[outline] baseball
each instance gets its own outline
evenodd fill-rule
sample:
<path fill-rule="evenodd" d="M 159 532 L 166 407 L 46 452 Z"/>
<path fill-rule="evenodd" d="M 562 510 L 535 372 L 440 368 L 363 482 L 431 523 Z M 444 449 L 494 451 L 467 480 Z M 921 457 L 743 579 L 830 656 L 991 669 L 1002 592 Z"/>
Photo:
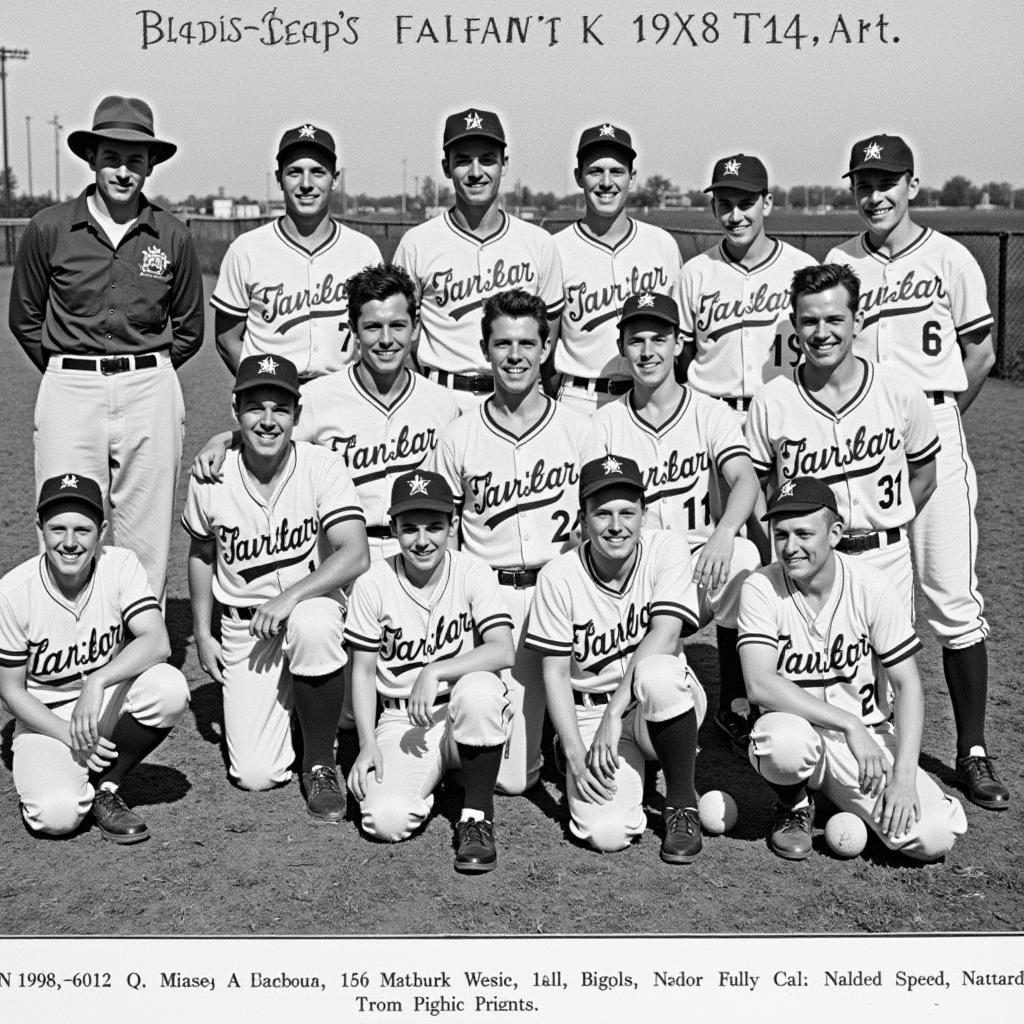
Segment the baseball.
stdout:
<path fill-rule="evenodd" d="M 728 793 L 718 790 L 712 790 L 701 796 L 698 805 L 699 817 L 702 826 L 707 833 L 717 835 L 727 832 L 735 826 L 738 816 L 738 810 L 735 800 Z"/>
<path fill-rule="evenodd" d="M 862 819 L 852 812 L 841 812 L 832 816 L 828 821 L 825 828 L 825 839 L 830 849 L 840 858 L 851 858 L 860 854 L 864 849 L 867 842 L 867 829 Z"/>

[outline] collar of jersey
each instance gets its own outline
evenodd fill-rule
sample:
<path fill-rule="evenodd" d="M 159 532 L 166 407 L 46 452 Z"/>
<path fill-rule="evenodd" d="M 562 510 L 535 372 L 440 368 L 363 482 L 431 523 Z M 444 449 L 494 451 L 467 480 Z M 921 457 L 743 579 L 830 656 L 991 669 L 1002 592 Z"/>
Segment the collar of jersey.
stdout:
<path fill-rule="evenodd" d="M 313 250 L 308 250 L 290 237 L 284 228 L 285 218 L 281 217 L 274 222 L 274 230 L 282 242 L 288 247 L 302 256 L 309 258 L 325 252 L 335 244 L 339 236 L 340 230 L 338 222 L 332 218 L 328 218 L 332 228 L 330 236 Z"/>
<path fill-rule="evenodd" d="M 830 592 L 817 615 L 812 613 L 805 597 L 793 583 L 782 568 L 782 574 L 787 590 L 791 597 L 798 612 L 807 625 L 809 633 L 818 636 L 826 644 L 832 632 L 832 625 L 842 603 L 841 599 L 846 586 L 847 571 L 841 555 L 837 552 L 835 557 L 837 569 Z M 827 617 L 828 625 L 823 634 L 815 629 L 812 633 L 811 626 L 818 622 L 823 616 Z M 834 680 L 822 681 L 829 682 Z"/>
<path fill-rule="evenodd" d="M 254 487 L 251 475 L 245 465 L 241 449 L 237 449 L 237 464 L 243 487 L 250 498 L 262 508 L 271 509 L 275 506 L 287 484 L 295 474 L 298 457 L 295 441 L 290 441 L 288 459 L 280 481 L 269 499 L 264 499 Z"/>
<path fill-rule="evenodd" d="M 894 262 L 921 247 L 931 235 L 933 229 L 926 227 L 921 227 L 920 233 L 901 250 L 889 256 L 886 255 L 873 246 L 868 232 L 864 232 L 862 236 L 862 245 L 866 253 L 879 262 L 886 264 Z"/>
<path fill-rule="evenodd" d="M 494 419 L 490 411 L 491 399 L 487 399 L 480 405 L 480 414 L 485 426 L 500 437 L 515 444 L 521 444 L 531 439 L 539 431 L 544 428 L 553 416 L 557 407 L 557 403 L 545 394 L 546 407 L 536 422 L 526 430 L 523 434 L 518 436 L 502 427 Z"/>
<path fill-rule="evenodd" d="M 417 375 L 412 372 L 408 367 L 402 367 L 407 376 L 405 384 L 396 396 L 390 405 L 386 404 L 377 396 L 371 393 L 362 382 L 356 370 L 357 364 L 353 364 L 348 368 L 349 378 L 354 390 L 368 402 L 386 414 L 390 414 L 400 406 L 408 397 L 414 389 Z"/>
<path fill-rule="evenodd" d="M 613 253 L 627 246 L 635 237 L 637 233 L 636 221 L 627 217 L 628 227 L 626 234 L 614 244 L 608 244 L 590 232 L 586 227 L 582 219 L 575 222 L 574 227 L 577 234 L 583 241 L 605 252 Z"/>
<path fill-rule="evenodd" d="M 625 404 L 631 418 L 639 429 L 659 437 L 668 432 L 675 427 L 684 414 L 690 403 L 691 397 L 691 390 L 684 384 L 681 397 L 676 408 L 661 427 L 657 427 L 644 419 L 636 408 L 634 402 L 635 390 L 630 390 L 625 397 Z"/>
<path fill-rule="evenodd" d="M 642 534 L 638 541 L 635 551 L 636 556 L 633 567 L 619 589 L 617 589 L 601 580 L 594 567 L 590 553 L 591 541 L 587 540 L 580 547 L 580 556 L 585 570 L 597 587 L 604 592 L 617 598 L 624 596 L 629 591 L 638 572 L 643 556 L 643 539 Z"/>
<path fill-rule="evenodd" d="M 805 402 L 811 406 L 818 412 L 836 421 L 840 420 L 851 412 L 862 402 L 868 393 L 874 380 L 875 370 L 874 365 L 859 357 L 855 357 L 862 367 L 862 379 L 855 393 L 845 405 L 835 411 L 817 399 L 806 387 L 803 380 L 803 364 L 798 364 L 794 373 L 794 378 L 798 392 Z"/>
<path fill-rule="evenodd" d="M 447 589 L 451 578 L 452 554 L 450 549 L 445 552 L 444 572 L 439 582 L 428 599 L 424 599 L 422 590 L 414 586 L 408 578 L 405 569 L 404 558 L 401 553 L 395 556 L 395 567 L 400 587 L 415 604 L 429 612 L 436 606 Z"/>
<path fill-rule="evenodd" d="M 96 565 L 102 551 L 102 547 L 100 547 L 93 559 L 88 580 L 73 602 L 69 601 L 60 591 L 51 580 L 47 566 L 45 552 L 39 556 L 39 572 L 44 589 L 54 601 L 77 617 L 79 613 L 88 603 L 93 593 L 96 576 Z"/>
<path fill-rule="evenodd" d="M 505 235 L 509 228 L 510 218 L 503 210 L 499 210 L 501 217 L 501 222 L 494 232 L 483 238 L 465 230 L 458 225 L 453 216 L 453 210 L 446 210 L 443 215 L 446 225 L 458 236 L 479 247 L 492 243 Z"/>
<path fill-rule="evenodd" d="M 740 262 L 733 259 L 728 253 L 724 238 L 719 244 L 719 252 L 723 262 L 727 265 L 743 275 L 748 276 L 759 272 L 778 259 L 782 251 L 782 243 L 777 239 L 769 238 L 773 245 L 770 251 L 763 260 L 753 266 L 749 267 Z"/>

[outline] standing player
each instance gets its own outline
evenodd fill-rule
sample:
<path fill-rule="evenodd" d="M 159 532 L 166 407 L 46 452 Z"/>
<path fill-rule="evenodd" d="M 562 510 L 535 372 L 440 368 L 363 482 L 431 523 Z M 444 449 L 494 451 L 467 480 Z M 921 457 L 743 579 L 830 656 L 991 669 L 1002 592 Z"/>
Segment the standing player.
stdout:
<path fill-rule="evenodd" d="M 704 692 L 681 652 L 681 628 L 697 625 L 697 603 L 688 546 L 683 538 L 666 530 L 641 535 L 644 516 L 644 489 L 639 467 L 630 458 L 609 454 L 582 467 L 579 496 L 585 541 L 578 549 L 557 557 L 540 572 L 526 643 L 543 654 L 543 676 L 549 712 L 566 757 L 566 781 L 572 834 L 606 853 L 625 847 L 647 827 L 643 807 L 644 759 L 660 761 L 666 781 L 662 859 L 670 863 L 692 863 L 702 848 L 694 777 L 698 731 L 707 706 Z"/>
<path fill-rule="evenodd" d="M 154 166 L 174 155 L 177 146 L 155 137 L 151 108 L 140 99 L 110 95 L 97 106 L 92 131 L 72 131 L 67 140 L 73 154 L 88 162 L 96 180 L 76 199 L 42 210 L 28 225 L 17 256 L 11 285 L 10 330 L 43 376 L 35 411 L 35 474 L 37 486 L 69 466 L 99 482 L 106 496 L 114 542 L 135 552 L 145 568 L 154 593 L 163 602 L 175 490 L 183 443 L 185 406 L 175 371 L 200 348 L 204 332 L 203 291 L 199 261 L 185 225 L 145 199 L 141 189 Z"/>
<path fill-rule="evenodd" d="M 103 837 L 121 845 L 147 840 L 150 831 L 140 816 L 128 808 L 118 790 L 127 773 L 162 742 L 188 706 L 189 692 L 183 674 L 165 662 L 171 650 L 160 608 L 138 559 L 130 550 L 100 544 L 105 527 L 102 492 L 97 482 L 72 472 L 44 481 L 36 508 L 45 551 L 6 574 L 0 582 L 0 699 L 14 717 L 13 774 L 25 822 L 36 834 L 63 835 L 76 829 L 90 809 Z"/>
<path fill-rule="evenodd" d="M 481 346 L 493 374 L 494 395 L 444 429 L 429 466 L 446 479 L 460 505 L 463 548 L 494 568 L 513 618 L 516 659 L 508 686 L 515 714 L 508 748 L 497 784 L 504 793 L 520 794 L 539 779 L 544 703 L 539 657 L 523 644 L 524 627 L 540 566 L 575 544 L 574 528 L 578 510 L 575 493 L 582 463 L 602 453 L 601 445 L 588 420 L 546 396 L 538 387 L 542 365 L 550 350 L 544 301 L 517 289 L 489 297 L 484 308 Z"/>
<path fill-rule="evenodd" d="M 457 529 L 454 498 L 443 477 L 420 469 L 395 480 L 389 512 L 401 554 L 374 565 L 353 586 L 344 635 L 352 651 L 353 700 L 361 749 L 349 775 L 349 787 L 359 801 L 364 832 L 393 842 L 407 838 L 425 821 L 433 804 L 433 791 L 449 768 L 462 768 L 466 795 L 457 830 L 456 871 L 483 872 L 496 866 L 493 795 L 509 726 L 510 704 L 506 686 L 497 674 L 513 664 L 512 622 L 493 573 L 481 559 L 447 548 Z M 377 723 L 378 693 L 384 708 Z"/>
<path fill-rule="evenodd" d="M 854 340 L 862 320 L 857 309 L 860 285 L 856 275 L 843 264 L 805 267 L 794 275 L 792 287 L 793 321 L 805 360 L 788 375 L 774 379 L 756 394 L 745 426 L 755 468 L 767 485 L 771 476 L 779 486 L 798 477 L 812 476 L 832 487 L 845 528 L 838 549 L 872 563 L 890 579 L 909 612 L 913 607 L 913 572 L 906 529 L 935 489 L 935 459 L 940 443 L 928 404 L 907 377 L 854 355 Z"/>
<path fill-rule="evenodd" d="M 794 271 L 816 262 L 811 256 L 766 234 L 765 219 L 771 212 L 773 200 L 764 163 L 757 157 L 739 154 L 719 159 L 714 166 L 711 185 L 704 191 L 712 193 L 712 211 L 722 232 L 722 241 L 684 264 L 682 279 L 681 323 L 685 355 L 689 359 L 688 380 L 694 388 L 713 397 L 721 398 L 741 413 L 745 413 L 756 390 L 774 376 L 790 372 L 799 360 L 799 351 L 789 318 L 789 287 Z"/>
<path fill-rule="evenodd" d="M 936 494 L 913 526 L 911 542 L 925 600 L 926 618 L 943 645 L 943 665 L 957 729 L 957 774 L 971 801 L 989 810 L 1002 810 L 1009 806 L 1010 792 L 996 775 L 986 747 L 985 720 L 988 681 L 987 636 L 989 632 L 975 570 L 978 535 L 975 511 L 977 496 L 976 474 L 966 449 L 961 415 L 976 398 L 995 359 L 991 336 L 992 316 L 987 302 L 985 282 L 977 262 L 961 244 L 912 220 L 909 204 L 919 190 L 911 149 L 899 136 L 876 135 L 853 145 L 848 172 L 857 208 L 868 230 L 829 253 L 828 260 L 851 265 L 862 280 L 861 309 L 865 319 L 857 344 L 859 354 L 904 372 L 930 400 L 940 439 Z"/>
<path fill-rule="evenodd" d="M 487 359 L 479 354 L 481 312 L 487 297 L 516 287 L 542 299 L 547 317 L 556 329 L 562 306 L 561 270 L 552 238 L 545 230 L 506 214 L 500 206 L 500 186 L 507 163 L 505 132 L 497 114 L 472 108 L 446 118 L 443 140 L 443 171 L 454 187 L 455 207 L 409 231 L 401 238 L 394 261 L 405 268 L 416 282 L 421 304 L 422 331 L 416 357 L 423 372 L 442 386 L 453 388 L 463 409 L 471 408 L 495 388 Z"/>
<path fill-rule="evenodd" d="M 760 489 L 737 415 L 723 403 L 677 383 L 673 368 L 682 348 L 677 303 L 668 295 L 645 292 L 627 298 L 618 321 L 618 349 L 633 378 L 633 390 L 597 411 L 592 421 L 608 452 L 618 452 L 634 460 L 641 469 L 646 495 L 646 529 L 679 531 L 686 537 L 694 563 L 693 581 L 698 589 L 700 626 L 716 621 L 720 680 L 719 708 L 713 720 L 728 737 L 735 751 L 745 758 L 749 732 L 748 705 L 736 645 L 736 620 L 741 582 L 761 561 L 755 545 L 737 534 L 753 510 Z M 720 474 L 729 488 L 729 496 L 719 516 L 717 479 Z"/>
<path fill-rule="evenodd" d="M 285 199 L 285 216 L 239 236 L 227 249 L 210 303 L 215 308 L 215 334 L 219 353 L 233 375 L 242 358 L 260 353 L 289 359 L 298 368 L 301 380 L 319 376 L 348 364 L 355 359 L 349 324 L 346 280 L 359 269 L 382 261 L 374 241 L 336 221 L 330 214 L 330 200 L 338 180 L 335 141 L 328 131 L 308 123 L 285 132 L 278 147 L 276 179 Z"/>
<path fill-rule="evenodd" d="M 343 819 L 345 804 L 334 763 L 334 744 L 343 695 L 342 609 L 339 592 L 369 566 L 362 516 L 352 484 L 339 460 L 323 448 L 291 441 L 293 425 L 299 414 L 297 371 L 289 361 L 268 356 L 242 359 L 234 387 L 234 407 L 241 433 L 241 448 L 229 452 L 220 483 L 202 483 L 192 478 L 182 521 L 192 538 L 189 555 L 189 584 L 197 652 L 203 670 L 224 687 L 224 730 L 232 776 L 243 789 L 262 790 L 289 781 L 295 754 L 289 733 L 293 703 L 303 743 L 302 777 L 310 816 L 333 824 Z M 221 643 L 210 633 L 214 598 L 222 605 Z"/>
<path fill-rule="evenodd" d="M 967 827 L 960 802 L 945 795 L 918 766 L 924 711 L 924 695 L 914 656 L 920 648 L 907 607 L 882 572 L 862 561 L 835 553 L 844 531 L 833 491 L 815 478 L 798 476 L 786 481 L 771 499 L 767 514 L 778 561 L 752 574 L 743 585 L 740 618 L 740 651 L 751 696 L 766 710 L 751 731 L 750 762 L 777 794 L 778 803 L 769 846 L 780 857 L 800 861 L 811 853 L 814 804 L 808 790 L 821 790 L 839 810 L 857 814 L 887 846 L 921 862 L 941 859 Z M 886 680 L 897 691 L 894 709 Z"/>
<path fill-rule="evenodd" d="M 616 319 L 627 297 L 643 291 L 664 293 L 679 301 L 682 261 L 678 245 L 666 230 L 629 218 L 626 207 L 636 178 L 635 157 L 630 134 L 623 129 L 607 123 L 584 130 L 578 143 L 575 181 L 582 190 L 586 207 L 583 218 L 554 236 L 563 272 L 564 305 L 553 366 L 563 376 L 558 398 L 587 415 L 629 389 L 630 383 L 617 346 Z"/>

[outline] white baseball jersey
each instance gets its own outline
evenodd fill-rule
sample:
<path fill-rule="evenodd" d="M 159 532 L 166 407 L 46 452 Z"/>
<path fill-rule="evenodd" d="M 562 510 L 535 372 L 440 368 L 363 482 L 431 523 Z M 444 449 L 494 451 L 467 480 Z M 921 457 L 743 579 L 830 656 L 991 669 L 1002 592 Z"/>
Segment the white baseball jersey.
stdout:
<path fill-rule="evenodd" d="M 691 578 L 692 568 L 689 547 L 684 538 L 666 530 L 643 535 L 638 544 L 635 565 L 620 592 L 598 579 L 590 558 L 590 541 L 552 561 L 539 573 L 525 644 L 543 655 L 570 656 L 570 681 L 574 690 L 593 693 L 614 691 L 623 678 L 633 654 L 648 630 L 652 616 L 664 613 L 680 619 L 682 624 L 699 627 L 697 592 Z"/>
<path fill-rule="evenodd" d="M 968 384 L 957 339 L 960 335 L 990 327 L 993 321 L 987 298 L 985 279 L 975 259 L 962 244 L 929 228 L 922 228 L 914 241 L 890 258 L 872 248 L 867 232 L 829 251 L 827 261 L 850 265 L 861 280 L 860 308 L 865 322 L 855 341 L 855 351 L 864 357 L 901 370 L 926 391 L 964 392 Z"/>
<path fill-rule="evenodd" d="M 680 277 L 682 260 L 678 244 L 666 230 L 629 218 L 626 236 L 613 246 L 592 235 L 580 220 L 553 236 L 563 272 L 564 307 L 562 311 L 560 335 L 555 354 L 555 369 L 561 373 L 588 378 L 629 377 L 628 370 L 622 367 L 617 345 L 618 335 L 617 321 L 623 303 L 632 294 L 648 291 L 669 295 L 681 305 Z"/>
<path fill-rule="evenodd" d="M 275 597 L 316 569 L 330 551 L 325 534 L 333 525 L 352 520 L 365 521 L 353 485 L 341 461 L 328 450 L 302 442 L 293 442 L 286 470 L 269 502 L 258 493 L 244 465 L 240 448 L 227 452 L 220 481 L 207 483 L 191 478 L 181 524 L 195 539 L 216 542 L 215 570 L 212 585 L 214 596 L 222 605 L 240 607 L 259 605 Z"/>
<path fill-rule="evenodd" d="M 681 334 L 685 342 L 695 344 L 696 354 L 688 369 L 688 381 L 696 389 L 714 397 L 749 398 L 768 380 L 791 371 L 801 358 L 800 346 L 790 319 L 790 289 L 794 271 L 818 262 L 807 254 L 775 238 L 770 253 L 754 267 L 746 268 L 729 257 L 724 241 L 686 262 L 682 271 Z"/>
<path fill-rule="evenodd" d="M 286 357 L 295 364 L 300 376 L 317 376 L 338 369 L 357 358 L 349 326 L 346 281 L 366 266 L 383 262 L 378 247 L 370 238 L 332 219 L 332 236 L 311 253 L 289 238 L 282 218 L 243 234 L 232 242 L 221 264 L 218 281 L 210 301 L 215 308 L 231 316 L 246 319 L 241 358 L 263 353 Z M 256 299 L 262 306 L 256 309 L 250 299 Z"/>
<path fill-rule="evenodd" d="M 301 387 L 301 415 L 294 429 L 293 440 L 311 442 L 341 454 L 350 475 L 369 527 L 386 527 L 390 521 L 386 511 L 390 504 L 392 485 L 398 475 L 417 469 L 436 445 L 441 429 L 459 416 L 460 411 L 449 390 L 405 369 L 406 384 L 388 407 L 366 390 L 354 365 L 307 383 Z"/>
<path fill-rule="evenodd" d="M 740 606 L 738 646 L 757 644 L 769 646 L 777 652 L 776 671 L 811 695 L 860 717 L 866 727 L 889 721 L 892 715 L 888 685 L 878 685 L 882 670 L 913 656 L 921 647 L 910 620 L 910 613 L 884 574 L 869 564 L 836 553 L 836 576 L 829 598 L 818 614 L 813 614 L 778 562 L 758 569 L 743 583 Z"/>
<path fill-rule="evenodd" d="M 714 504 L 718 499 L 716 478 L 731 459 L 750 455 L 737 414 L 723 402 L 685 387 L 676 410 L 660 428 L 652 425 L 634 407 L 632 390 L 595 412 L 592 421 L 608 452 L 626 456 L 635 460 L 643 475 L 647 508 L 647 529 L 669 529 L 685 533 L 691 545 L 707 540 L 717 525 Z"/>
<path fill-rule="evenodd" d="M 860 389 L 838 413 L 819 402 L 803 384 L 800 367 L 785 377 L 775 378 L 755 395 L 746 421 L 746 435 L 756 472 L 763 475 L 774 469 L 779 484 L 799 476 L 812 476 L 830 485 L 846 530 L 878 531 L 905 526 L 912 521 L 916 513 L 909 489 L 909 465 L 921 465 L 934 459 L 939 451 L 939 440 L 929 405 L 920 390 L 903 375 L 858 358 L 863 374 Z"/>
<path fill-rule="evenodd" d="M 446 427 L 427 466 L 445 477 L 457 501 L 462 503 L 461 522 L 466 550 L 483 559 L 494 568 L 537 568 L 574 545 L 573 528 L 579 512 L 579 470 L 584 463 L 605 453 L 588 419 L 545 397 L 545 409 L 536 423 L 520 438 L 509 433 L 493 420 L 490 398 Z"/>
<path fill-rule="evenodd" d="M 352 585 L 344 636 L 353 649 L 377 653 L 377 691 L 385 697 L 408 698 L 420 671 L 427 664 L 449 660 L 479 645 L 488 631 L 497 627 L 512 628 L 512 620 L 501 595 L 496 576 L 482 560 L 463 552 L 446 551 L 443 577 L 430 595 L 409 584 L 401 554 L 376 563 Z M 454 683 L 441 682 L 438 693 L 446 692 Z"/>
<path fill-rule="evenodd" d="M 27 691 L 48 705 L 77 699 L 83 679 L 110 662 L 131 639 L 130 621 L 141 612 L 161 609 L 137 556 L 127 548 L 101 546 L 96 555 L 94 572 L 76 602 L 69 602 L 51 580 L 43 554 L 25 561 L 0 579 L 0 667 L 25 669 Z"/>
<path fill-rule="evenodd" d="M 560 314 L 562 306 L 562 274 L 552 237 L 543 229 L 503 213 L 500 226 L 488 238 L 480 239 L 458 227 L 449 210 L 409 230 L 402 238 L 393 259 L 415 280 L 420 298 L 421 333 L 416 356 L 422 366 L 463 374 L 491 374 L 491 367 L 480 349 L 482 306 L 490 295 L 517 287 L 544 300 L 549 319 Z"/>

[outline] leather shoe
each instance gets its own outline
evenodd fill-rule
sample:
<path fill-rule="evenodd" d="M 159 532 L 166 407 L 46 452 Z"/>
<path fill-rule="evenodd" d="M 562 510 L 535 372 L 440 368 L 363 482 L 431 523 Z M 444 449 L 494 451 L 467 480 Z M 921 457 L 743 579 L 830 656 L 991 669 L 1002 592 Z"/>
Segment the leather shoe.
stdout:
<path fill-rule="evenodd" d="M 702 850 L 702 838 L 698 810 L 694 808 L 680 808 L 665 806 L 664 810 L 665 832 L 660 851 L 661 859 L 668 863 L 692 863 Z"/>
<path fill-rule="evenodd" d="M 92 808 L 93 816 L 103 838 L 122 845 L 137 843 L 149 839 L 149 830 L 143 819 L 139 815 L 129 808 L 118 792 L 107 789 L 98 789 L 95 794 Z"/>
<path fill-rule="evenodd" d="M 736 712 L 729 708 L 721 708 L 714 714 L 714 723 L 729 740 L 733 753 L 743 759 L 747 758 L 750 739 L 751 722 L 747 717 Z"/>
<path fill-rule="evenodd" d="M 456 826 L 457 847 L 454 867 L 456 871 L 467 873 L 484 872 L 489 871 L 496 867 L 497 857 L 493 831 L 494 827 L 491 821 L 484 819 L 459 821 Z"/>
<path fill-rule="evenodd" d="M 968 756 L 956 759 L 957 781 L 964 787 L 969 799 L 978 806 L 989 810 L 1002 811 L 1008 808 L 1010 800 L 1010 792 L 997 776 L 992 765 L 994 758 L 987 756 Z"/>
<path fill-rule="evenodd" d="M 334 824 L 340 823 L 344 819 L 346 808 L 346 798 L 341 786 L 337 772 L 332 766 L 318 765 L 310 773 L 303 773 L 302 779 L 306 794 L 308 814 L 316 821 Z"/>
<path fill-rule="evenodd" d="M 779 857 L 790 860 L 802 860 L 807 858 L 812 850 L 812 829 L 815 811 L 813 798 L 809 800 L 806 806 L 797 809 L 777 804 L 771 834 L 769 838 L 769 848 Z"/>

